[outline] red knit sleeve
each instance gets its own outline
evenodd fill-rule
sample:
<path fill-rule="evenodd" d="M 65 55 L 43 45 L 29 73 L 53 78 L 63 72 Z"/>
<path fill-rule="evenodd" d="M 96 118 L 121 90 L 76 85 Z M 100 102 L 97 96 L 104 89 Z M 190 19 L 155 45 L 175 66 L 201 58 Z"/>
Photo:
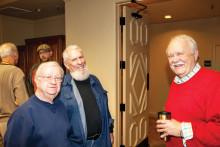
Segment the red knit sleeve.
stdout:
<path fill-rule="evenodd" d="M 199 142 L 199 144 L 203 144 L 205 146 L 220 146 L 220 74 L 216 72 L 217 73 L 212 73 L 207 75 L 206 77 L 207 82 L 209 83 L 206 88 L 204 94 L 206 94 L 206 98 L 204 104 L 204 108 L 201 107 L 202 110 L 203 108 L 205 112 L 204 116 L 205 120 L 191 122 L 194 136 L 193 134 L 193 140 L 188 140 L 187 142 L 187 146 L 191 146 L 190 144 L 195 145 L 195 142 Z"/>

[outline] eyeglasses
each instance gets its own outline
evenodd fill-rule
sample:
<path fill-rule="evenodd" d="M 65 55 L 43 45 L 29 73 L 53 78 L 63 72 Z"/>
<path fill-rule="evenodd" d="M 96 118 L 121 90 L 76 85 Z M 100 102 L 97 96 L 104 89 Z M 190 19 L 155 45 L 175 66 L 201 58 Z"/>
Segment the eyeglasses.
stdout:
<path fill-rule="evenodd" d="M 39 55 L 48 53 L 50 51 L 44 51 L 42 52 L 37 53 L 39 54 Z"/>
<path fill-rule="evenodd" d="M 40 54 L 38 55 L 45 54 L 51 51 L 50 49 L 45 49 L 47 50 L 41 50 L 37 53 Z"/>
<path fill-rule="evenodd" d="M 54 79 L 56 82 L 62 82 L 63 78 L 62 77 L 58 77 L 46 76 L 38 76 L 36 77 L 44 78 L 45 81 L 50 81 Z"/>

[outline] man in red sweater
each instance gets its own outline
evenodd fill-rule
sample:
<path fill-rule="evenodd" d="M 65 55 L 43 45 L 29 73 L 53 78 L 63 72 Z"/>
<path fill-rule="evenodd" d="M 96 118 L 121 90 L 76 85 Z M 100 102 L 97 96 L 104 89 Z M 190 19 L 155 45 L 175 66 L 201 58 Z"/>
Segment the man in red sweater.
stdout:
<path fill-rule="evenodd" d="M 200 66 L 198 62 L 198 57 L 199 55 L 196 43 L 190 36 L 180 35 L 173 38 L 169 44 L 166 51 L 169 61 L 169 65 L 172 70 L 176 75 L 171 85 L 167 101 L 165 107 L 165 111 L 171 112 L 172 120 L 157 120 L 157 132 L 166 132 L 159 137 L 163 138 L 166 136 L 170 136 L 170 141 L 166 142 L 167 147 L 177 147 L 181 146 L 188 147 L 220 147 L 220 73 L 212 70 L 206 69 Z"/>

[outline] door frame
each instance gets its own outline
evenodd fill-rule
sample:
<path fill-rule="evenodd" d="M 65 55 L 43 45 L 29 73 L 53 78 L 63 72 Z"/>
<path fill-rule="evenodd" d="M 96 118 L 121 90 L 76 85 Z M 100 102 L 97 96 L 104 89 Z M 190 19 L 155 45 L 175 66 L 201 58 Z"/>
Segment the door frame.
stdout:
<path fill-rule="evenodd" d="M 122 14 L 121 11 L 122 11 L 121 7 L 126 4 L 131 2 L 128 0 L 119 0 L 119 1 L 115 3 L 116 7 L 116 64 L 116 96 L 117 94 L 116 103 L 116 114 L 118 114 L 117 116 L 115 128 L 115 131 L 117 131 L 116 135 L 117 141 L 116 143 L 115 141 L 115 146 L 120 147 L 120 145 L 124 145 L 123 138 L 123 137 L 121 134 L 124 132 L 122 131 L 123 125 L 122 120 L 123 116 L 122 113 L 124 113 L 120 111 L 120 105 L 122 101 L 123 97 L 122 98 L 123 94 L 122 92 L 123 90 L 123 86 L 121 81 L 122 81 L 121 71 L 120 66 L 120 62 L 123 56 L 122 52 L 121 54 L 122 46 L 121 42 L 123 39 L 123 34 L 121 31 L 120 18 Z"/>
<path fill-rule="evenodd" d="M 123 113 L 126 113 L 120 111 L 120 105 L 122 101 L 123 103 L 123 94 L 124 96 L 123 89 L 123 81 L 122 83 L 123 70 L 121 73 L 120 65 L 120 61 L 126 59 L 123 59 L 123 50 L 121 42 L 123 42 L 123 34 L 122 29 L 120 23 L 120 18 L 122 15 L 123 10 L 122 7 L 123 6 L 132 2 L 129 0 L 116 0 L 115 6 L 116 10 L 116 97 L 117 95 L 116 102 L 116 116 L 115 129 L 114 129 L 116 133 L 117 142 L 115 142 L 114 146 L 120 147 L 120 145 L 125 145 L 125 142 L 123 142 L 124 138 L 123 140 L 124 135 L 122 130 L 123 128 L 123 123 L 122 121 L 123 117 Z M 138 1 L 140 0 L 136 0 Z"/>
<path fill-rule="evenodd" d="M 214 71 L 215 68 L 215 64 L 216 54 L 215 50 L 216 52 L 216 46 L 220 46 L 220 43 L 219 42 L 215 43 L 217 42 L 213 43 L 213 49 L 212 54 L 213 52 L 212 59 L 213 65 L 211 66 Z"/>

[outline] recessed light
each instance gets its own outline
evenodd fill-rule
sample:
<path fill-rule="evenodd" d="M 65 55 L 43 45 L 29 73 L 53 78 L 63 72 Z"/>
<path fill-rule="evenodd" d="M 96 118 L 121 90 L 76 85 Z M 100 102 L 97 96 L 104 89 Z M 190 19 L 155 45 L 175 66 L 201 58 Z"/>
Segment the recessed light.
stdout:
<path fill-rule="evenodd" d="M 42 12 L 43 10 L 39 8 L 35 9 L 36 12 Z"/>
<path fill-rule="evenodd" d="M 171 19 L 173 17 L 170 15 L 165 15 L 166 20 L 167 19 Z"/>

